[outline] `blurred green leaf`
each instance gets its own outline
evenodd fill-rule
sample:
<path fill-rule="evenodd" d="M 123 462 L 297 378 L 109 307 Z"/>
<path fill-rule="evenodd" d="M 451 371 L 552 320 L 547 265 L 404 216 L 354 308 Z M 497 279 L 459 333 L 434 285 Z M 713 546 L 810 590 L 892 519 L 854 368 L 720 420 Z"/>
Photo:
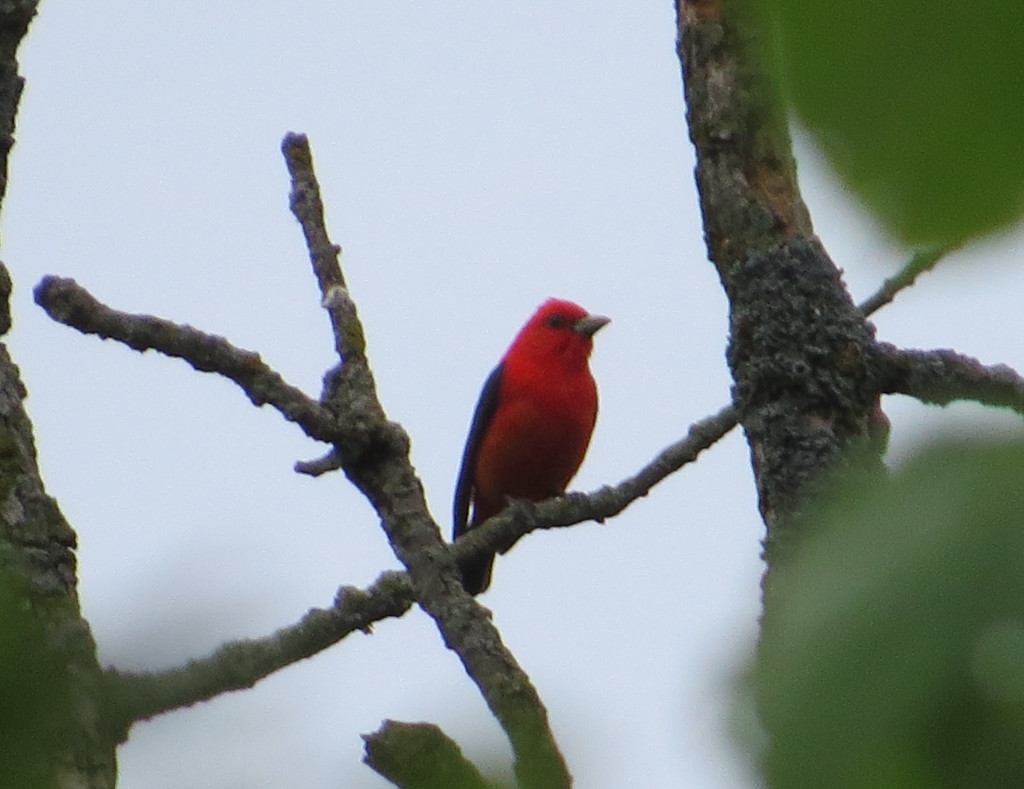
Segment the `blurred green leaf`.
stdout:
<path fill-rule="evenodd" d="M 1024 786 L 1024 444 L 969 448 L 961 444 L 929 449 L 888 480 L 877 478 L 852 481 L 805 524 L 812 532 L 785 567 L 775 567 L 757 664 L 747 677 L 767 736 L 761 763 L 769 786 L 779 789 L 994 788 Z"/>
<path fill-rule="evenodd" d="M 888 231 L 905 243 L 950 245 L 993 231 L 1017 219 L 1024 204 L 1024 156 L 1020 155 L 1024 131 L 1024 4 L 1005 0 L 984 0 L 972 3 L 955 0 L 862 0 L 836 3 L 817 0 L 776 0 L 754 4 L 767 15 L 786 94 L 837 170 Z"/>

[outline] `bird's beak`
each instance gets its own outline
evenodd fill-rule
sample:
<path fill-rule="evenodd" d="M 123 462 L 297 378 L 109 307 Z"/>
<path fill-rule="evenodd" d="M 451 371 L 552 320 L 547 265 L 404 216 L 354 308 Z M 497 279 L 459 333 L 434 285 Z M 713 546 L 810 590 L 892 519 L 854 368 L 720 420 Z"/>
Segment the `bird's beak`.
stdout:
<path fill-rule="evenodd" d="M 610 318 L 600 315 L 589 315 L 580 319 L 574 323 L 572 327 L 574 332 L 590 337 L 604 326 L 610 323 Z"/>

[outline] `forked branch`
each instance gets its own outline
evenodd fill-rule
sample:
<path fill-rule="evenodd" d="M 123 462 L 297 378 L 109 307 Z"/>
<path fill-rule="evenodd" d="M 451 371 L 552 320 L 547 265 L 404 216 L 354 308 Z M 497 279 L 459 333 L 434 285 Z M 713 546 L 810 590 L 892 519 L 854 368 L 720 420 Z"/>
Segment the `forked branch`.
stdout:
<path fill-rule="evenodd" d="M 249 688 L 278 670 L 312 656 L 356 632 L 366 632 L 379 620 L 402 616 L 415 601 L 408 573 L 387 571 L 368 588 L 341 587 L 331 608 L 310 610 L 299 622 L 262 638 L 229 642 L 209 655 L 168 671 L 148 674 L 121 672 L 110 668 L 105 674 L 107 726 L 123 739 L 134 722 L 214 698 L 222 693 Z M 699 454 L 729 432 L 737 419 L 734 410 L 729 407 L 691 426 L 686 437 L 666 448 L 634 475 L 617 484 L 588 493 L 573 492 L 529 507 L 514 507 L 480 525 L 451 547 L 456 564 L 504 549 L 526 534 L 541 529 L 568 527 L 586 521 L 599 521 L 616 515 L 665 478 L 697 458 Z"/>

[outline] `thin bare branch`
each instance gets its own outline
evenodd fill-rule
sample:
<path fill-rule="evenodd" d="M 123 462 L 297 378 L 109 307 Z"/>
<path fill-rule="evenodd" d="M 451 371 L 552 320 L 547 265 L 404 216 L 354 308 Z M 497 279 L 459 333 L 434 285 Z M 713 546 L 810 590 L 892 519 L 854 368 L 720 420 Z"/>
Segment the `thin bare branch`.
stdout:
<path fill-rule="evenodd" d="M 302 229 L 313 270 L 320 289 L 323 307 L 328 311 L 335 340 L 335 348 L 342 362 L 353 362 L 356 357 L 365 360 L 365 341 L 355 304 L 350 297 L 340 264 L 341 246 L 331 242 L 326 229 L 324 210 L 318 182 L 313 168 L 312 155 L 306 135 L 290 133 L 283 138 L 282 149 L 291 178 L 290 207 Z"/>
<path fill-rule="evenodd" d="M 187 325 L 177 324 L 154 316 L 119 312 L 103 304 L 72 279 L 47 276 L 34 289 L 35 300 L 54 320 L 88 334 L 118 341 L 138 351 L 155 350 L 168 356 L 184 360 L 197 370 L 221 375 L 235 382 L 256 406 L 271 405 L 287 419 L 296 423 L 312 438 L 327 442 L 335 441 L 339 435 L 334 417 L 314 399 L 287 383 L 254 352 L 235 347 L 223 337 L 205 333 Z"/>
<path fill-rule="evenodd" d="M 992 406 L 1009 408 L 1020 414 L 1024 414 L 1024 378 L 1009 366 L 1002 364 L 988 366 L 971 357 L 946 349 L 927 351 L 900 349 L 885 343 L 877 345 L 879 363 L 885 392 L 910 395 L 926 403 L 945 405 L 956 400 L 969 400 Z"/>
<path fill-rule="evenodd" d="M 106 725 L 108 729 L 119 733 L 122 741 L 134 722 L 204 701 L 226 692 L 248 688 L 280 669 L 316 654 L 356 631 L 368 632 L 373 624 L 383 619 L 402 616 L 413 603 L 412 588 L 406 573 L 390 571 L 383 573 L 366 591 L 351 587 L 342 587 L 338 592 L 333 605 L 326 609 L 312 609 L 298 622 L 263 638 L 226 643 L 208 656 L 171 670 L 149 674 L 131 673 L 108 669 L 104 676 Z"/>
<path fill-rule="evenodd" d="M 879 290 L 860 304 L 858 308 L 865 317 L 869 316 L 884 306 L 892 302 L 898 293 L 914 284 L 918 276 L 932 269 L 943 258 L 955 249 L 954 247 L 943 247 L 917 251 L 896 275 L 885 280 Z"/>
<path fill-rule="evenodd" d="M 372 624 L 383 619 L 402 616 L 415 600 L 408 573 L 387 571 L 365 591 L 348 586 L 340 589 L 331 609 L 312 609 L 297 623 L 264 637 L 227 643 L 210 655 L 167 671 L 145 674 L 107 670 L 105 677 L 108 699 L 108 725 L 124 734 L 133 722 L 210 699 L 222 693 L 248 688 L 278 670 L 327 649 L 355 631 L 368 632 Z M 486 554 L 505 549 L 525 534 L 540 529 L 566 527 L 586 521 L 613 517 L 728 433 L 736 423 L 735 410 L 729 407 L 692 425 L 686 437 L 666 448 L 635 474 L 614 486 L 606 486 L 590 493 L 571 493 L 527 508 L 514 507 L 473 530 L 451 548 L 456 562 L 470 561 Z"/>
<path fill-rule="evenodd" d="M 572 526 L 585 521 L 600 521 L 616 516 L 632 503 L 647 494 L 655 485 L 697 458 L 699 454 L 725 436 L 737 424 L 738 416 L 735 407 L 727 406 L 715 414 L 693 424 L 684 438 L 666 448 L 634 475 L 613 486 L 605 486 L 589 493 L 573 492 L 536 504 L 518 502 L 461 537 L 454 547 L 459 561 L 470 561 L 493 551 L 505 552 L 520 538 L 535 530 Z"/>

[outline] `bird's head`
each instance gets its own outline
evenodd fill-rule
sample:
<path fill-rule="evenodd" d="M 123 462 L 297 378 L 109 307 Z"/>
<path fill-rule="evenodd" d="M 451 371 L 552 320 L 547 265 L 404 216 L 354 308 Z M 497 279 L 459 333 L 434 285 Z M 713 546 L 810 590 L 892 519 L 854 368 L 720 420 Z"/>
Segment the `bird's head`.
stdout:
<path fill-rule="evenodd" d="M 527 353 L 531 356 L 560 358 L 571 364 L 585 364 L 592 349 L 592 336 L 611 320 L 605 316 L 591 314 L 575 303 L 552 298 L 542 304 L 521 330 L 510 347 L 509 353 Z"/>

